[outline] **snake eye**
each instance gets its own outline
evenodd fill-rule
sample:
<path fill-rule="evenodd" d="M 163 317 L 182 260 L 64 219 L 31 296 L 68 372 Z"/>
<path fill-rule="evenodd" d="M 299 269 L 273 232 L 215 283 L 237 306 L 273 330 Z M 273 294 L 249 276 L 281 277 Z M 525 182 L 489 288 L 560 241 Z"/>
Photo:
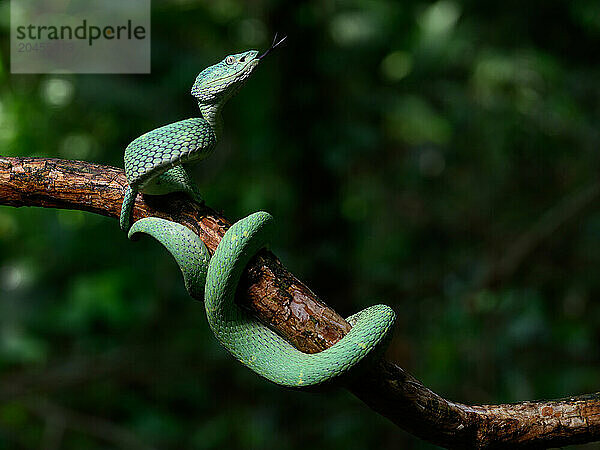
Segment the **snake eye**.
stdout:
<path fill-rule="evenodd" d="M 234 63 L 235 61 L 235 57 L 231 55 L 228 55 L 225 60 L 226 64 L 230 65 Z"/>

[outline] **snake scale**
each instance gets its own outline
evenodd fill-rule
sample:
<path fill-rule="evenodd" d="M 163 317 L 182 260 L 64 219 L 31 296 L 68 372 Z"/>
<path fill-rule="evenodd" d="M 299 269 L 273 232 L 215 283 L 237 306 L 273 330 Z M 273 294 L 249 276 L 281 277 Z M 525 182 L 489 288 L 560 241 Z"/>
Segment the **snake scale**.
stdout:
<path fill-rule="evenodd" d="M 374 305 L 346 319 L 353 327 L 343 338 L 330 348 L 315 354 L 307 354 L 298 350 L 273 331 L 252 317 L 234 303 L 235 292 L 244 268 L 257 251 L 266 245 L 273 233 L 272 216 L 265 212 L 258 212 L 238 221 L 229 228 L 220 242 L 212 258 L 200 238 L 188 228 L 178 223 L 154 217 L 138 220 L 130 227 L 132 207 L 138 192 L 154 195 L 159 195 L 177 191 L 185 192 L 198 201 L 202 201 L 198 190 L 184 169 L 183 164 L 204 159 L 213 151 L 222 130 L 221 111 L 226 101 L 237 92 L 262 59 L 286 38 L 277 41 L 276 35 L 271 47 L 261 55 L 255 50 L 230 55 L 220 62 L 203 70 L 197 77 L 190 93 L 196 98 L 201 114 L 201 118 L 192 118 L 164 126 L 149 132 L 136 139 L 126 148 L 124 160 L 128 186 L 122 206 L 120 225 L 131 238 L 140 233 L 148 234 L 160 242 L 172 255 L 181 269 L 187 291 L 194 298 L 204 300 L 209 325 L 220 343 L 238 360 L 261 376 L 277 384 L 292 387 L 318 385 L 346 373 L 376 349 L 381 349 L 388 339 L 395 320 L 395 312 L 387 305 Z"/>

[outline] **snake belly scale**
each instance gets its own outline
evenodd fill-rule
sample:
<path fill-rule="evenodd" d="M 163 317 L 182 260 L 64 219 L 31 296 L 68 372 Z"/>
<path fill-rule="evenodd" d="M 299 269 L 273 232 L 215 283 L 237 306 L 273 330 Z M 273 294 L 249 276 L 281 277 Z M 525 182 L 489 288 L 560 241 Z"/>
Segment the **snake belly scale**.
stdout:
<path fill-rule="evenodd" d="M 157 195 L 182 190 L 201 202 L 199 192 L 181 164 L 202 159 L 209 155 L 215 147 L 221 129 L 220 112 L 224 104 L 241 86 L 261 60 L 282 41 L 274 40 L 273 45 L 261 56 L 254 50 L 227 56 L 223 61 L 202 71 L 198 76 L 191 92 L 198 102 L 202 117 L 179 122 L 156 129 L 134 140 L 127 148 L 125 154 L 125 168 L 129 184 L 123 203 L 120 224 L 122 229 L 129 230 L 129 238 L 142 232 L 154 237 L 172 254 L 182 271 L 186 288 L 192 297 L 204 300 L 209 325 L 219 341 L 235 358 L 261 376 L 277 384 L 292 387 L 318 385 L 344 374 L 377 349 L 381 349 L 388 339 L 395 320 L 395 312 L 386 305 L 371 306 L 348 318 L 352 328 L 343 338 L 330 348 L 315 354 L 307 354 L 298 350 L 276 333 L 235 304 L 234 299 L 241 275 L 251 258 L 267 244 L 273 233 L 273 220 L 270 214 L 263 212 L 254 213 L 232 225 L 224 235 L 212 257 L 199 237 L 187 227 L 171 221 L 154 217 L 138 220 L 130 227 L 132 207 L 138 192 Z"/>

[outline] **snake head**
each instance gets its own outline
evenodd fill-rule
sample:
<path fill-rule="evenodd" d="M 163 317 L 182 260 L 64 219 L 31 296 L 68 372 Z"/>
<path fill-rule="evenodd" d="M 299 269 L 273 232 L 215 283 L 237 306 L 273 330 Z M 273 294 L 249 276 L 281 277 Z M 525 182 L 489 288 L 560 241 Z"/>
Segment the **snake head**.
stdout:
<path fill-rule="evenodd" d="M 286 38 L 286 36 L 278 40 L 276 33 L 274 39 L 269 49 L 268 49 L 260 55 L 257 50 L 250 50 L 240 53 L 229 55 L 220 62 L 203 70 L 197 77 L 191 91 L 192 95 L 197 98 L 199 102 L 206 103 L 213 103 L 222 101 L 227 99 L 237 92 L 259 63 L 264 58 L 274 49 L 280 45 Z"/>
<path fill-rule="evenodd" d="M 260 61 L 258 50 L 249 50 L 244 52 L 229 55 L 220 62 L 203 70 L 197 77 L 191 91 L 192 95 L 197 98 L 199 102 L 208 103 L 217 102 L 228 98 L 235 93 L 239 89 L 254 70 Z"/>

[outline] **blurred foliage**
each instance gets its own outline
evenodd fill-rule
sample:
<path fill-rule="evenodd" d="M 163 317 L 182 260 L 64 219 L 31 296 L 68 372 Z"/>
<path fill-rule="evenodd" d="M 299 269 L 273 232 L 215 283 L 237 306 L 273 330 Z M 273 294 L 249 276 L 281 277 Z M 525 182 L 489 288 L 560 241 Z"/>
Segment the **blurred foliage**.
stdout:
<path fill-rule="evenodd" d="M 600 6 L 594 0 L 516 2 L 453 1 L 314 0 L 293 5 L 276 0 L 155 1 L 152 20 L 152 74 L 146 76 L 10 75 L 7 1 L 0 3 L 0 154 L 80 159 L 121 166 L 123 149 L 133 138 L 157 126 L 199 114 L 189 91 L 197 72 L 231 52 L 267 46 L 275 30 L 289 34 L 286 46 L 265 61 L 225 110 L 224 137 L 212 158 L 192 168 L 208 203 L 234 220 L 262 208 L 277 218 L 279 233 L 272 247 L 288 267 L 337 310 L 346 315 L 378 300 L 395 306 L 400 317 L 389 355 L 434 390 L 457 401 L 491 403 L 564 396 L 598 390 L 600 305 L 600 217 L 598 201 L 569 218 L 492 284 L 485 278 L 521 236 L 527 236 L 546 211 L 597 182 L 600 159 Z M 202 306 L 187 298 L 178 269 L 166 252 L 151 239 L 128 243 L 115 220 L 81 212 L 0 207 L 0 448 L 98 449 L 103 448 L 277 449 L 322 448 L 432 448 L 373 413 L 344 391 L 319 394 L 286 391 L 263 381 L 234 362 L 208 333 Z"/>

